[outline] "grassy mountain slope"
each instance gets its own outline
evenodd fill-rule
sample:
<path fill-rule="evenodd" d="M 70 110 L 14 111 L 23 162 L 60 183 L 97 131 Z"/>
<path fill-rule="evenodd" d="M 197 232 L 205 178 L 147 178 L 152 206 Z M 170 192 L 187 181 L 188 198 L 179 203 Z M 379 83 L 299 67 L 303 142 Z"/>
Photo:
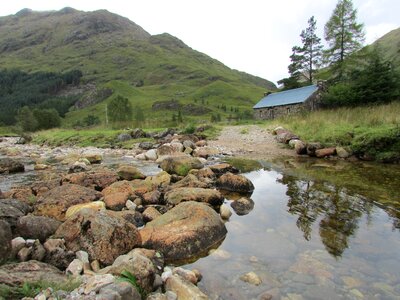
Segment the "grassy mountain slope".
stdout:
<path fill-rule="evenodd" d="M 152 104 L 157 101 L 179 101 L 181 106 L 189 105 L 185 114 L 194 118 L 209 118 L 210 113 L 218 113 L 227 116 L 233 111 L 251 110 L 251 106 L 259 100 L 265 90 L 272 90 L 276 88 L 274 84 L 264 79 L 231 69 L 216 60 L 190 48 L 178 39 L 166 33 L 152 36 L 132 21 L 104 10 L 89 12 L 78 11 L 71 8 L 65 8 L 59 11 L 43 12 L 34 12 L 28 9 L 22 10 L 15 15 L 0 17 L 0 68 L 16 68 L 30 72 L 43 71 L 64 72 L 75 69 L 82 70 L 84 83 L 95 83 L 98 89 L 106 87 L 113 89 L 113 95 L 105 101 L 67 114 L 65 124 L 71 124 L 89 114 L 95 114 L 103 119 L 105 104 L 118 93 L 128 98 L 134 107 L 139 105 L 144 110 L 148 120 L 156 120 L 161 123 L 171 119 L 172 111 L 153 111 Z M 199 107 L 205 108 L 206 114 L 199 114 Z M 219 108 L 222 104 L 228 107 L 226 111 Z"/>
<path fill-rule="evenodd" d="M 391 31 L 380 38 L 371 45 L 374 46 L 378 46 L 379 48 L 382 52 L 386 59 L 392 62 L 396 69 L 400 71 L 400 28 Z"/>

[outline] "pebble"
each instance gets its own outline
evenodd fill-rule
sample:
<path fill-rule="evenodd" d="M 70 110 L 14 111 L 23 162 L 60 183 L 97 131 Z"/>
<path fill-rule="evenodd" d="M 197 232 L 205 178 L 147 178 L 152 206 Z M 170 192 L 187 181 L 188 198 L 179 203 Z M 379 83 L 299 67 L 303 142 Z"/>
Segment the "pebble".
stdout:
<path fill-rule="evenodd" d="M 254 272 L 250 272 L 248 273 L 243 275 L 239 278 L 243 281 L 257 286 L 261 284 L 262 282 L 262 281 L 259 276 L 255 273 Z"/>
<path fill-rule="evenodd" d="M 131 200 L 127 200 L 125 205 L 128 210 L 134 210 L 132 211 L 136 210 L 137 204 L 136 204 L 132 201 Z"/>

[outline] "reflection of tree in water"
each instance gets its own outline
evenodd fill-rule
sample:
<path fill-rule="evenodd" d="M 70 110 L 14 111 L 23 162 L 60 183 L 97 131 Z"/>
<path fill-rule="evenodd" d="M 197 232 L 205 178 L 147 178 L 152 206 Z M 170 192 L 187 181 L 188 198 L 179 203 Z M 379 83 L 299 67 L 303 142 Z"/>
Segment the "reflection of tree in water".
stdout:
<path fill-rule="evenodd" d="M 320 216 L 319 231 L 320 237 L 328 252 L 335 257 L 340 257 L 345 249 L 348 247 L 348 240 L 355 232 L 358 227 L 358 223 L 360 218 L 365 212 L 368 216 L 373 204 L 360 197 L 352 196 L 347 194 L 343 188 L 333 186 L 323 182 L 300 180 L 295 177 L 288 175 L 284 175 L 279 181 L 287 186 L 287 190 L 286 194 L 289 196 L 288 205 L 288 211 L 292 214 L 298 216 L 296 224 L 303 233 L 306 240 L 311 240 L 312 225 Z"/>

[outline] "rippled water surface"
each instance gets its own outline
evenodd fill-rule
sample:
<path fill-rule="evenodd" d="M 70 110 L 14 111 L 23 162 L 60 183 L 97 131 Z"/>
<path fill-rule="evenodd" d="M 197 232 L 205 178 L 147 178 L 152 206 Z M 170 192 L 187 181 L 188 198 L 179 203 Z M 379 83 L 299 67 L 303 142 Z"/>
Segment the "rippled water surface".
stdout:
<path fill-rule="evenodd" d="M 222 245 L 212 254 L 188 266 L 199 269 L 205 277 L 199 285 L 212 299 L 261 299 L 268 294 L 280 299 L 336 299 L 400 299 L 400 243 L 399 202 L 400 187 L 394 183 L 399 177 L 394 177 L 383 186 L 379 182 L 389 174 L 400 175 L 398 166 L 372 166 L 369 170 L 363 166 L 344 164 L 353 172 L 355 168 L 360 168 L 358 173 L 350 175 L 355 182 L 360 181 L 368 185 L 367 172 L 372 171 L 376 173 L 378 187 L 370 186 L 372 196 L 382 188 L 392 189 L 380 199 L 372 199 L 356 193 L 344 183 L 332 183 L 322 180 L 317 176 L 310 180 L 309 174 L 303 178 L 290 172 L 267 170 L 261 170 L 245 173 L 255 186 L 255 190 L 251 198 L 256 202 L 254 208 L 248 215 L 242 216 L 233 215 L 226 224 L 228 233 Z M 332 170 L 336 177 L 349 177 L 349 170 L 328 165 L 306 166 L 306 169 L 323 168 L 325 177 L 326 169 Z M 240 276 L 249 272 L 255 272 L 263 282 L 257 286 L 240 280 Z M 345 182 L 353 186 L 347 178 Z"/>

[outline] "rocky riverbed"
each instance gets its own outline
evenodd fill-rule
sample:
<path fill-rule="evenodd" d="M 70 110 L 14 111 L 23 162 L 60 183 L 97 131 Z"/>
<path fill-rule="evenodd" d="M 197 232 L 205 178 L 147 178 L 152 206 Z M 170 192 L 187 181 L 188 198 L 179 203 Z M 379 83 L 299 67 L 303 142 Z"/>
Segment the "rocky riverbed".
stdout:
<path fill-rule="evenodd" d="M 0 175 L 2 195 L 0 200 L 1 238 L 0 257 L 8 260 L 0 268 L 0 293 L 28 281 L 33 288 L 37 282 L 51 282 L 32 290 L 29 295 L 41 299 L 305 299 L 397 299 L 400 294 L 400 264 L 397 258 L 400 249 L 399 226 L 400 222 L 399 185 L 399 167 L 394 165 L 382 167 L 371 163 L 287 156 L 273 167 L 266 161 L 237 161 L 231 163 L 246 173 L 240 174 L 236 168 L 220 161 L 221 152 L 230 152 L 218 145 L 190 136 L 171 136 L 130 150 L 85 148 L 49 148 L 32 145 L 16 145 L 14 139 L 5 139 L 0 144 L 0 159 L 9 158 L 2 165 L 3 169 L 12 167 L 12 162 L 22 162 L 25 172 L 14 173 L 11 169 Z M 15 171 L 21 170 L 16 163 Z"/>
<path fill-rule="evenodd" d="M 206 159 L 219 153 L 216 149 L 208 147 L 206 142 L 193 135 L 174 135 L 158 140 L 155 147 L 146 144 L 132 150 L 104 150 L 93 148 L 49 148 L 32 145 L 18 145 L 16 139 L 4 138 L 0 144 L 0 169 L 2 173 L 0 208 L 0 232 L 2 261 L 8 263 L 0 267 L 0 282 L 9 287 L 36 281 L 57 282 L 70 280 L 67 275 L 77 278 L 82 284 L 70 293 L 53 290 L 44 291 L 35 298 L 98 299 L 141 299 L 207 299 L 206 295 L 195 285 L 202 278 L 198 271 L 167 267 L 196 259 L 219 245 L 224 239 L 227 232 L 223 219 L 228 219 L 231 213 L 230 208 L 223 204 L 224 198 L 221 192 L 240 193 L 245 201 L 255 187 L 231 165 Z M 117 278 L 133 275 L 138 287 L 121 282 Z M 121 163 L 123 157 L 131 163 Z"/>

